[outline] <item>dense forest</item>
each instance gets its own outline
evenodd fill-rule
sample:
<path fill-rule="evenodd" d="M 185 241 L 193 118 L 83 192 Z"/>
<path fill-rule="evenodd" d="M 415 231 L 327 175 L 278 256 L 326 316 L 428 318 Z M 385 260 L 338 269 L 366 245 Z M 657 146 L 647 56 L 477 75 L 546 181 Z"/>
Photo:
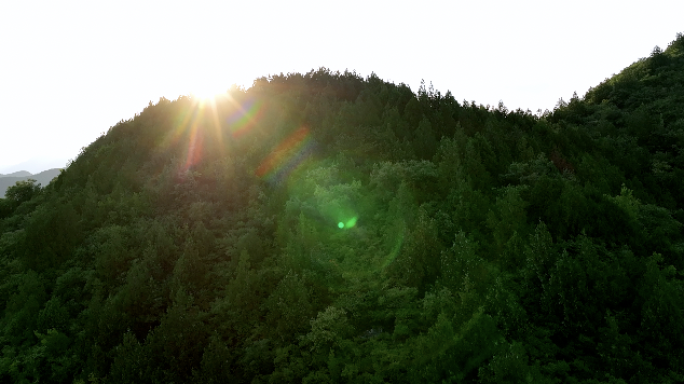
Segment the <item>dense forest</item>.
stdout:
<path fill-rule="evenodd" d="M 25 180 L 9 188 L 0 206 L 0 383 L 659 383 L 684 382 L 684 41 L 680 33 L 665 51 L 659 48 L 585 93 L 540 114 L 462 101 L 423 85 L 415 93 L 406 85 L 324 69 L 259 78 L 247 89 L 235 87 L 213 100 L 185 97 L 153 103 L 131 119 L 119 122 L 82 151 L 55 180 L 44 186 Z"/>

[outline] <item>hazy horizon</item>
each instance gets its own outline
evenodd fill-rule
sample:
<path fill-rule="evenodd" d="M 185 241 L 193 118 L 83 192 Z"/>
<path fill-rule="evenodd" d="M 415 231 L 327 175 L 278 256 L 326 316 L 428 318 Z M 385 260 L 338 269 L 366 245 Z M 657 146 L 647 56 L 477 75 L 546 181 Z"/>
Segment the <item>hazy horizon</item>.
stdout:
<path fill-rule="evenodd" d="M 4 175 L 21 171 L 27 171 L 34 175 L 50 169 L 59 168 L 65 168 L 69 160 L 67 159 L 62 160 L 60 159 L 45 159 L 38 157 L 24 161 L 19 163 L 0 167 L 0 175 Z"/>

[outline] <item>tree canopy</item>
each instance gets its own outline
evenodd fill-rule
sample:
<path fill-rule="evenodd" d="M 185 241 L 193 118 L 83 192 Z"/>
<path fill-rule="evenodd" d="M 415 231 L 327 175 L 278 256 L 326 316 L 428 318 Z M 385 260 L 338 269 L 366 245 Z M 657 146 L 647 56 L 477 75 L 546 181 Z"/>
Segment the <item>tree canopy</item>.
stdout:
<path fill-rule="evenodd" d="M 134 118 L 122 121 L 85 148 L 51 184 L 41 187 L 28 180 L 11 187 L 0 201 L 0 382 L 99 383 L 362 383 L 512 383 L 660 383 L 684 381 L 684 92 L 684 38 L 680 35 L 665 49 L 659 48 L 590 90 L 542 114 L 477 105 L 423 86 L 414 94 L 407 85 L 325 69 L 261 77 L 248 89 L 234 87 L 214 100 L 184 97 L 152 103 Z"/>

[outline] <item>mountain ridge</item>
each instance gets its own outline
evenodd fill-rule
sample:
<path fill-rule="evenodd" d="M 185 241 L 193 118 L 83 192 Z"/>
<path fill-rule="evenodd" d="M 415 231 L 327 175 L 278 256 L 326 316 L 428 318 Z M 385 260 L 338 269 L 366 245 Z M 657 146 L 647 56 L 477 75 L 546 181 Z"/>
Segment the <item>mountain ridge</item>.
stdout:
<path fill-rule="evenodd" d="M 17 171 L 12 173 L 6 174 L 0 174 L 0 177 L 20 177 L 29 176 L 33 175 L 29 172 L 24 170 L 20 170 L 22 171 Z"/>

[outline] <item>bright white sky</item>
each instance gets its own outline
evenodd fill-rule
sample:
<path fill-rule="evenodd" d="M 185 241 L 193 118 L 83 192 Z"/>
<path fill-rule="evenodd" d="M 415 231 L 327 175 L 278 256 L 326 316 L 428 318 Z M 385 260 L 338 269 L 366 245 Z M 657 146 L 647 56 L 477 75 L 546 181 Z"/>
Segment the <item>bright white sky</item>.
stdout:
<path fill-rule="evenodd" d="M 224 91 L 233 83 L 248 87 L 255 78 L 282 72 L 304 72 L 323 66 L 335 70 L 355 70 L 364 77 L 374 72 L 384 80 L 408 84 L 415 93 L 422 79 L 444 93 L 449 89 L 459 101 L 464 99 L 495 105 L 502 99 L 509 109 L 551 109 L 560 97 L 568 99 L 575 90 L 580 94 L 640 58 L 649 55 L 655 45 L 665 48 L 683 28 L 684 1 L 678 0 L 639 2 L 588 0 L 562 1 L 371 1 L 189 1 L 24 1 L 2 0 L 0 4 L 0 174 L 24 169 L 34 173 L 53 167 L 61 167 L 109 127 L 140 112 L 151 100 L 156 102 L 162 95 L 172 100 L 182 94 Z"/>

